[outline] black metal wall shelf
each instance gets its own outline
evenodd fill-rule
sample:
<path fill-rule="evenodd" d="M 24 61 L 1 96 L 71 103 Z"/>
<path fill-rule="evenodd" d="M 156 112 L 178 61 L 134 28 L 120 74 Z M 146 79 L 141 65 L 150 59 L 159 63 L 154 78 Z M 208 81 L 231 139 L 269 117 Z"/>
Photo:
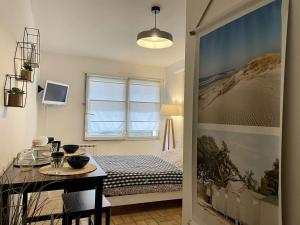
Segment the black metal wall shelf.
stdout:
<path fill-rule="evenodd" d="M 27 87 L 28 82 L 34 82 L 35 73 L 37 68 L 39 68 L 40 60 L 40 34 L 39 29 L 25 27 L 22 41 L 17 43 L 14 56 L 14 75 L 7 74 L 5 78 L 4 93 L 4 107 L 16 107 L 23 108 L 26 106 L 27 96 Z"/>
<path fill-rule="evenodd" d="M 34 80 L 35 70 L 32 66 L 32 64 L 30 61 L 33 56 L 31 56 L 33 51 L 33 49 L 31 45 L 31 43 L 23 42 L 17 42 L 14 59 L 14 73 L 21 79 L 28 80 L 26 81 L 33 82 Z M 32 71 L 28 70 L 24 69 L 24 68 L 26 65 L 30 67 Z"/>
<path fill-rule="evenodd" d="M 35 68 L 39 68 L 40 58 L 40 33 L 38 29 L 25 27 L 24 31 L 23 40 L 22 42 L 17 42 L 17 44 L 14 57 L 14 70 L 15 74 L 23 79 L 28 81 L 30 82 L 34 82 L 35 72 Z"/>
<path fill-rule="evenodd" d="M 39 29 L 25 27 L 23 37 L 23 43 L 30 43 L 33 49 L 34 54 L 31 54 L 34 56 L 34 60 L 31 60 L 31 64 L 33 68 L 39 68 L 40 60 L 40 33 Z"/>

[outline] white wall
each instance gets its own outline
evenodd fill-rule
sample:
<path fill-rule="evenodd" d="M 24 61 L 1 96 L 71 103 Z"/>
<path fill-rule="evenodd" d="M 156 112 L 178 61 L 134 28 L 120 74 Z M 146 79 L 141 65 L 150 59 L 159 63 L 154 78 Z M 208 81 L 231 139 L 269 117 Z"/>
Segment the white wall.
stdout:
<path fill-rule="evenodd" d="M 0 170 L 4 169 L 11 161 L 15 155 L 23 149 L 31 147 L 31 143 L 36 131 L 37 118 L 36 101 L 36 84 L 29 83 L 28 87 L 28 96 L 26 108 L 5 108 L 3 105 L 3 89 L 6 74 L 13 74 L 14 66 L 13 62 L 15 49 L 17 40 L 21 42 L 23 31 L 25 26 L 32 27 L 34 26 L 31 11 L 30 0 L 1 0 L 0 3 L 0 71 L 1 80 L 0 99 L 0 141 L 1 145 L 0 150 Z"/>
<path fill-rule="evenodd" d="M 164 103 L 169 104 L 184 104 L 184 60 L 180 60 L 166 68 L 165 83 L 164 94 L 165 92 L 164 100 L 163 104 Z M 181 150 L 182 152 L 183 146 L 183 116 L 175 116 L 177 117 L 173 117 L 174 123 L 175 134 L 176 142 L 176 149 Z"/>
<path fill-rule="evenodd" d="M 283 125 L 282 163 L 282 191 L 283 195 L 282 199 L 283 207 L 283 224 L 285 225 L 300 224 L 300 215 L 299 211 L 300 205 L 300 197 L 299 193 L 300 187 L 300 179 L 298 179 L 299 175 L 300 167 L 299 161 L 300 157 L 300 140 L 299 136 L 300 128 L 300 122 L 299 118 L 300 112 L 300 91 L 299 87 L 300 81 L 300 28 L 299 30 L 300 22 L 300 0 L 290 0 L 289 23 L 288 30 L 286 63 L 285 86 L 284 102 Z"/>
<path fill-rule="evenodd" d="M 192 191 L 193 189 L 192 185 L 193 169 L 193 165 L 195 165 L 196 159 L 193 160 L 193 154 L 192 150 L 193 146 L 192 140 L 193 140 L 193 100 L 193 95 L 194 85 L 198 82 L 194 81 L 195 43 L 194 38 L 189 36 L 188 32 L 193 29 L 196 25 L 199 19 L 199 15 L 203 12 L 203 5 L 208 1 L 187 0 L 186 11 L 187 18 L 186 19 L 186 24 L 187 32 L 186 36 L 185 73 L 185 83 L 184 94 L 185 98 L 184 109 L 184 113 L 185 117 L 184 122 L 184 133 L 183 146 L 184 150 L 183 159 L 183 205 L 182 224 L 189 224 L 192 220 L 192 209 L 193 211 L 192 203 L 193 195 Z"/>
<path fill-rule="evenodd" d="M 84 73 L 93 73 L 103 75 L 132 76 L 138 76 L 148 78 L 152 78 L 163 79 L 165 72 L 165 68 L 137 65 L 103 59 L 98 59 L 92 58 L 71 56 L 46 52 L 42 52 L 41 70 L 40 83 L 43 87 L 46 80 L 52 80 L 70 84 L 70 90 L 67 106 L 49 106 L 39 105 L 38 133 L 41 135 L 53 136 L 64 143 L 83 143 L 84 125 L 84 114 L 85 88 Z M 161 145 L 160 140 L 149 140 L 147 141 L 92 141 L 88 143 L 97 144 L 97 151 L 106 154 L 144 154 L 157 153 L 161 152 Z"/>
<path fill-rule="evenodd" d="M 300 154 L 300 140 L 299 136 L 300 126 L 300 122 L 299 118 L 300 112 L 300 91 L 299 87 L 300 81 L 300 41 L 300 33 L 299 26 L 300 16 L 299 12 L 300 8 L 300 0 L 290 0 L 290 11 L 288 33 L 285 84 L 283 124 L 282 164 L 282 193 L 283 225 L 293 225 L 300 224 L 300 216 L 299 212 L 300 204 L 300 197 L 299 193 L 300 187 L 300 180 L 298 179 L 300 168 L 299 164 Z M 196 165 L 192 150 L 192 132 L 193 100 L 193 90 L 198 82 L 194 80 L 195 44 L 194 37 L 186 36 L 186 58 L 185 97 L 185 111 L 184 134 L 184 189 L 183 212 L 183 224 L 187 224 L 190 221 L 196 222 L 196 224 L 202 225 L 201 218 L 197 218 L 196 212 L 193 212 L 192 201 L 193 197 L 192 192 L 193 187 L 192 182 L 193 172 L 192 168 Z M 203 26 L 208 25 L 215 18 L 225 13 L 244 1 L 240 0 L 229 1 L 225 0 L 215 0 L 208 13 L 206 18 L 203 22 Z M 195 0 L 187 0 L 187 32 L 193 29 L 196 25 L 201 14 L 208 0 L 203 1 Z"/>

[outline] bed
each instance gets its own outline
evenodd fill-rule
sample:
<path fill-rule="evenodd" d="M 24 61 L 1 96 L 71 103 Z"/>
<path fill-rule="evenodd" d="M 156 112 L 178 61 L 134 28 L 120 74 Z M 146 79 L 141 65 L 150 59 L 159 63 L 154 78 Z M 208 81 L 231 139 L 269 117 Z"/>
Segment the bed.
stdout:
<path fill-rule="evenodd" d="M 127 205 L 150 202 L 162 201 L 180 199 L 182 198 L 182 170 L 172 162 L 164 159 L 164 155 L 160 156 L 150 155 L 99 155 L 94 157 L 97 162 L 107 174 L 109 176 L 104 181 L 104 194 L 109 200 L 113 206 Z"/>

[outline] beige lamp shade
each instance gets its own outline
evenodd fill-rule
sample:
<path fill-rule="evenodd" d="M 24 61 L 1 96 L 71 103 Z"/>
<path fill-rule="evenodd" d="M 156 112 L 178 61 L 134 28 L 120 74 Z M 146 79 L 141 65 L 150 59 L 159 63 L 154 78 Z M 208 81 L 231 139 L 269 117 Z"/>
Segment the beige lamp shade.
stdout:
<path fill-rule="evenodd" d="M 162 115 L 167 116 L 181 116 L 183 115 L 182 110 L 182 106 L 178 104 L 162 104 L 161 109 L 160 111 Z"/>

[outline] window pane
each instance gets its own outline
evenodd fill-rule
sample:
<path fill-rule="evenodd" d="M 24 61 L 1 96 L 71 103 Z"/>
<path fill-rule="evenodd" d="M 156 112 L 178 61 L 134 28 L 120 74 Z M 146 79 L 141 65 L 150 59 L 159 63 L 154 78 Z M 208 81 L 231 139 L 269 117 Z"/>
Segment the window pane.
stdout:
<path fill-rule="evenodd" d="M 126 111 L 126 103 L 124 102 L 117 102 L 97 101 L 90 101 L 88 104 L 88 121 L 119 121 L 125 122 L 126 118 L 125 109 Z"/>
<path fill-rule="evenodd" d="M 128 130 L 135 131 L 144 131 L 155 130 L 159 130 L 159 123 L 158 121 L 156 122 L 130 122 L 128 126 Z"/>
<path fill-rule="evenodd" d="M 139 121 L 143 122 L 148 121 L 155 121 L 155 122 L 160 120 L 160 104 L 154 103 L 138 103 L 136 102 L 132 103 L 133 102 L 129 103 L 129 113 L 128 118 L 129 116 L 129 121 L 135 121 L 135 122 Z"/>
<path fill-rule="evenodd" d="M 130 80 L 129 83 L 129 101 L 140 102 L 151 102 L 160 103 L 160 84 L 159 82 L 147 81 L 134 80 Z"/>
<path fill-rule="evenodd" d="M 159 131 L 157 130 L 158 131 L 154 130 L 156 131 L 128 131 L 128 137 L 158 137 L 159 135 Z"/>
<path fill-rule="evenodd" d="M 158 136 L 159 132 L 159 122 L 130 122 L 128 125 L 128 136 L 133 137 L 133 136 L 138 137 L 143 137 L 147 136 L 149 137 L 154 136 Z"/>
<path fill-rule="evenodd" d="M 160 118 L 160 82 L 137 80 L 129 80 L 113 78 L 106 78 L 94 75 L 96 76 L 89 76 L 87 82 L 86 127 L 86 137 L 90 138 L 105 137 L 124 137 L 126 134 L 131 137 L 154 137 L 159 136 Z M 127 97 L 127 87 L 128 89 L 128 100 Z"/>
<path fill-rule="evenodd" d="M 121 79 L 117 79 L 97 78 L 91 77 L 89 83 L 89 88 L 88 99 L 91 100 L 101 100 L 120 101 L 125 101 L 126 99 L 126 81 Z"/>
<path fill-rule="evenodd" d="M 111 78 L 104 78 L 96 76 L 89 76 L 87 80 L 87 96 L 86 123 L 87 121 L 86 130 L 86 137 L 90 138 L 105 137 L 120 137 L 124 136 L 126 127 L 126 80 Z"/>
<path fill-rule="evenodd" d="M 128 136 L 133 137 L 151 137 L 159 135 L 160 107 L 160 82 L 147 81 L 139 80 L 129 80 L 129 101 L 128 124 Z"/>
<path fill-rule="evenodd" d="M 125 122 L 89 122 L 88 125 L 87 133 L 88 137 L 108 137 L 113 136 L 120 137 L 124 135 L 125 126 Z"/>

